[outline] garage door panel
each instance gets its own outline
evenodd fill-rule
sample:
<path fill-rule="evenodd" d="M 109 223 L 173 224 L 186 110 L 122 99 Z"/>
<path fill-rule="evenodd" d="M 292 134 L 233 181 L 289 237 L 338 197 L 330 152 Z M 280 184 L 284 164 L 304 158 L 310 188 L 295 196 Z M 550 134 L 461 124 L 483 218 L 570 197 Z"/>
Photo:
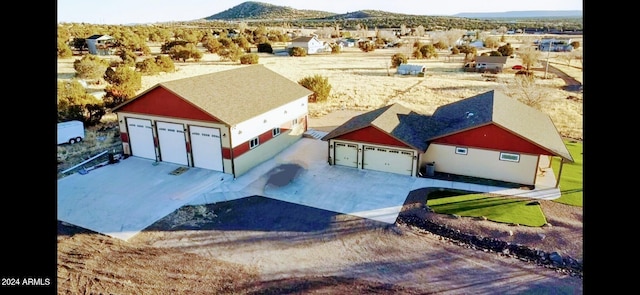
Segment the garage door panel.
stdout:
<path fill-rule="evenodd" d="M 192 150 L 193 164 L 196 167 L 224 172 L 222 160 L 222 148 L 220 136 L 220 130 L 217 128 L 189 126 Z"/>
<path fill-rule="evenodd" d="M 358 154 L 357 149 L 358 151 L 357 145 L 353 144 L 335 142 L 334 146 L 334 150 L 335 150 L 334 154 L 335 162 L 334 160 L 335 165 L 338 165 L 350 167 L 358 167 Z"/>
<path fill-rule="evenodd" d="M 408 175 L 412 175 L 413 171 L 413 160 L 414 152 L 410 151 L 406 151 L 381 147 L 365 146 L 363 154 L 363 168 L 373 170 Z"/>
<path fill-rule="evenodd" d="M 156 160 L 155 145 L 154 143 L 153 132 L 150 120 L 130 118 L 126 118 L 130 146 L 132 155 L 138 157 Z"/>
<path fill-rule="evenodd" d="M 160 153 L 160 157 L 163 162 L 169 162 L 184 165 L 188 165 L 188 160 L 186 146 L 186 140 L 182 123 L 181 124 L 161 122 L 157 122 Z"/>

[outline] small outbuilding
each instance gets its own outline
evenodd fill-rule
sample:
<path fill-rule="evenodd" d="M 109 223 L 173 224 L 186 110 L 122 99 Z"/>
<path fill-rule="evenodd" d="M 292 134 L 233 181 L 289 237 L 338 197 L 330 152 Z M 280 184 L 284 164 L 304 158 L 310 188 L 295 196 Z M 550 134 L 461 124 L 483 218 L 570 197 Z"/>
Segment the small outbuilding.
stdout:
<path fill-rule="evenodd" d="M 115 39 L 108 35 L 93 35 L 87 38 L 86 37 L 86 42 L 89 53 L 95 55 L 99 55 L 103 56 L 107 55 L 111 55 L 114 53 L 114 49 Z"/>
<path fill-rule="evenodd" d="M 397 73 L 401 75 L 417 75 L 421 73 L 424 74 L 427 68 L 423 65 L 411 64 L 403 64 L 405 63 L 401 64 L 397 67 Z"/>

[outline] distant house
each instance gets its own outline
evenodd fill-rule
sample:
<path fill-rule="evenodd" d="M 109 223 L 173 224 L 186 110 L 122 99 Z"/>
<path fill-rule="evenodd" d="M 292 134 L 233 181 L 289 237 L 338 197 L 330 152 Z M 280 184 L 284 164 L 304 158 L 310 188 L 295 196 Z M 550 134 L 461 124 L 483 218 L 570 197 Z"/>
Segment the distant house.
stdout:
<path fill-rule="evenodd" d="M 342 45 L 344 47 L 355 47 L 357 40 L 352 38 L 346 38 L 348 39 L 343 39 L 338 41 L 338 43 Z"/>
<path fill-rule="evenodd" d="M 316 54 L 325 51 L 325 46 L 323 42 L 319 40 L 316 36 L 309 36 L 305 37 L 299 37 L 292 40 L 288 48 L 298 47 L 306 49 L 307 54 Z"/>
<path fill-rule="evenodd" d="M 106 35 L 93 35 L 85 39 L 88 49 L 89 53 L 95 55 L 112 55 L 114 52 L 115 39 L 113 37 Z"/>
<path fill-rule="evenodd" d="M 308 97 L 313 92 L 261 65 L 250 65 L 234 69 L 160 83 L 113 109 L 118 118 L 124 154 L 152 160 L 223 172 L 237 177 L 259 164 L 267 160 L 297 141 L 307 129 Z M 248 81 L 270 81 L 258 87 Z"/>
<path fill-rule="evenodd" d="M 422 176 L 429 166 L 436 172 L 490 179 L 529 185 L 534 185 L 539 172 L 543 157 L 562 159 L 561 163 L 574 161 L 550 117 L 543 113 L 497 91 L 490 91 L 438 107 L 432 115 L 424 115 L 396 103 L 354 117 L 327 134 L 321 139 L 328 142 L 328 158 L 330 164 L 365 170 L 374 170 L 413 176 Z"/>
<path fill-rule="evenodd" d="M 566 52 L 569 52 L 573 50 L 573 46 L 569 43 L 571 43 L 571 39 L 566 40 L 556 39 L 543 39 L 537 42 L 537 49 L 540 51 Z"/>
<path fill-rule="evenodd" d="M 477 72 L 494 72 L 492 73 L 502 72 L 503 69 L 507 61 L 508 56 L 477 56 L 475 62 L 475 67 Z"/>
<path fill-rule="evenodd" d="M 401 64 L 397 67 L 397 73 L 401 75 L 419 75 L 417 74 L 422 73 L 424 74 L 427 68 L 423 65 L 411 64 L 403 64 L 405 63 Z"/>

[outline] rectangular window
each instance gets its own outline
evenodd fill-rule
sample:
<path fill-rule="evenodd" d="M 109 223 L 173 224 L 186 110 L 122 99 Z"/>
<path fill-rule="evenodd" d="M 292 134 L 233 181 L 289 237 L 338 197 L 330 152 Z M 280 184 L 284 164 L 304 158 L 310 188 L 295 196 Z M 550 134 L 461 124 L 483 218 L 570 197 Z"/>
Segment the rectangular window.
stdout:
<path fill-rule="evenodd" d="M 252 149 L 258 146 L 259 144 L 259 138 L 257 137 L 255 138 L 253 138 L 250 142 L 250 149 Z"/>
<path fill-rule="evenodd" d="M 292 125 L 294 126 L 298 124 L 298 119 L 297 118 L 292 120 Z"/>
<path fill-rule="evenodd" d="M 504 161 L 519 162 L 520 156 L 519 154 L 501 152 L 500 155 L 500 160 Z"/>
<path fill-rule="evenodd" d="M 463 147 L 456 147 L 455 152 L 457 154 L 463 155 L 467 155 L 468 153 L 468 149 Z"/>
<path fill-rule="evenodd" d="M 273 129 L 272 130 L 272 136 L 275 137 L 279 135 L 280 133 L 280 129 L 281 128 L 277 127 Z"/>

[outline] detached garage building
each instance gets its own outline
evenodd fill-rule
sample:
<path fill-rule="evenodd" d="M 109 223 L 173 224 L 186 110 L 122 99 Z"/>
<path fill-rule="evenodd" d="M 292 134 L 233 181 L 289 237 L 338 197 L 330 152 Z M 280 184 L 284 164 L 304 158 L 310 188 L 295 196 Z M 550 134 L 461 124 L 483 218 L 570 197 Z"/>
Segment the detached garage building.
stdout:
<path fill-rule="evenodd" d="M 574 162 L 572 157 L 549 116 L 499 92 L 491 91 L 439 107 L 431 116 L 415 113 L 397 103 L 354 117 L 323 137 L 329 144 L 329 164 L 383 171 L 419 177 L 429 164 L 437 172 L 498 180 L 529 185 L 534 185 L 540 168 L 542 157 L 549 157 L 549 164 L 552 157 L 559 157 L 563 162 Z"/>
<path fill-rule="evenodd" d="M 301 138 L 307 128 L 308 98 L 312 91 L 260 65 L 249 65 L 235 69 L 160 83 L 113 109 L 117 113 L 124 154 L 160 161 L 213 170 L 239 176 L 278 153 Z"/>

